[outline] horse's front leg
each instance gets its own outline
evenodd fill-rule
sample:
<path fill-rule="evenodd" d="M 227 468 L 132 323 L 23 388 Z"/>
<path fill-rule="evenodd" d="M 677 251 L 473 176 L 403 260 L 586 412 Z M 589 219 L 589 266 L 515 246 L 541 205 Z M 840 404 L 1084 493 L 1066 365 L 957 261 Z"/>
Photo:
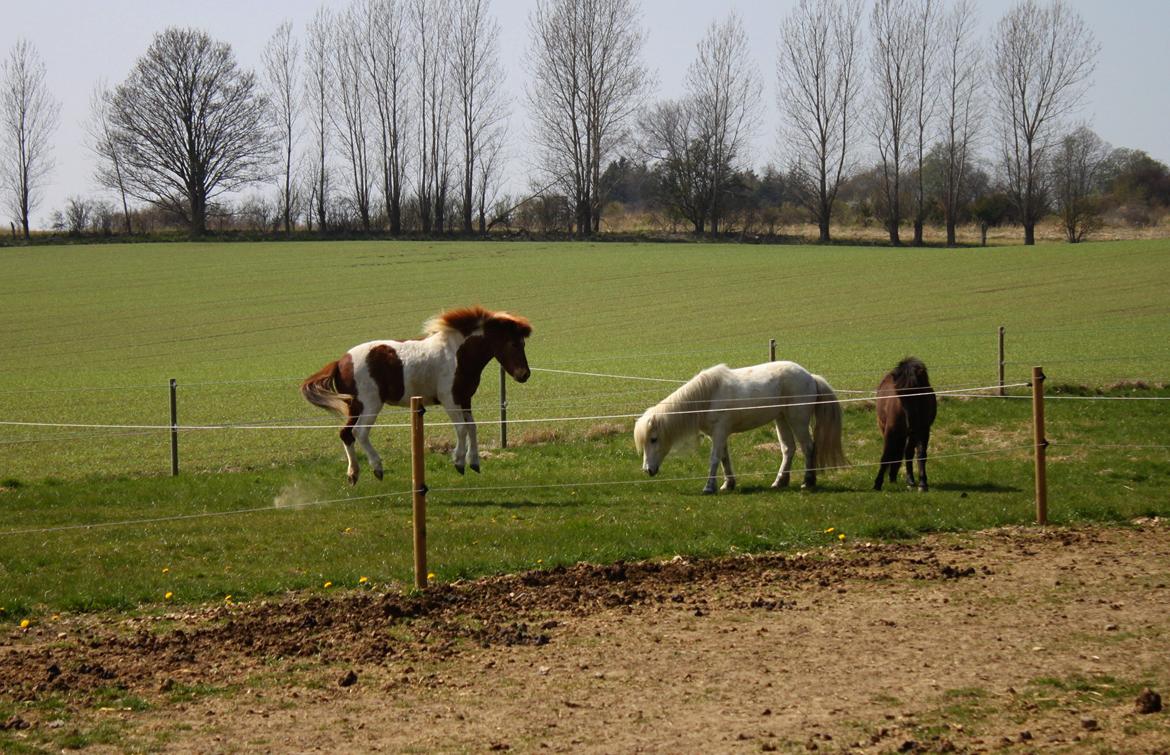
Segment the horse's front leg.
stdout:
<path fill-rule="evenodd" d="M 702 492 L 707 495 L 716 493 L 716 477 L 720 463 L 727 452 L 726 448 L 727 436 L 726 432 L 717 429 L 711 433 L 711 439 L 712 443 L 709 464 L 709 475 L 705 486 Z"/>
<path fill-rule="evenodd" d="M 914 469 L 914 462 L 917 450 L 917 443 L 915 437 L 911 436 L 907 438 L 903 455 L 906 469 L 907 487 L 912 488 L 916 487 L 916 483 Z"/>
<path fill-rule="evenodd" d="M 928 492 L 928 487 L 926 469 L 928 437 L 920 440 L 918 444 L 918 452 L 917 456 L 919 477 L 918 482 L 918 489 L 922 492 Z"/>
<path fill-rule="evenodd" d="M 460 475 L 464 474 L 467 449 L 466 436 L 466 424 L 463 408 L 446 399 L 442 405 L 454 426 L 456 438 L 456 444 L 452 454 L 452 460 L 456 470 Z"/>
<path fill-rule="evenodd" d="M 475 473 L 480 473 L 480 459 L 478 449 L 477 428 L 470 405 L 466 405 L 463 410 L 463 416 L 465 423 L 465 429 L 468 465 Z"/>
<path fill-rule="evenodd" d="M 795 437 L 785 418 L 778 418 L 774 423 L 778 440 L 780 444 L 782 457 L 781 464 L 774 482 L 771 487 L 775 489 L 785 488 L 789 486 L 795 446 Z"/>
<path fill-rule="evenodd" d="M 736 486 L 736 479 L 732 467 L 729 454 L 729 445 L 725 443 L 724 451 L 721 459 L 725 478 L 724 482 L 720 489 L 726 491 L 734 490 Z"/>

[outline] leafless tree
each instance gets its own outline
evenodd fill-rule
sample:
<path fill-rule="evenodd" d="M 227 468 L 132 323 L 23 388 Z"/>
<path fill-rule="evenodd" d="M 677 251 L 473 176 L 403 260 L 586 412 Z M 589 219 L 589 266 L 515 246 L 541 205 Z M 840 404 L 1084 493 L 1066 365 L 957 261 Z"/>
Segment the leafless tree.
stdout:
<path fill-rule="evenodd" d="M 721 216 L 723 194 L 728 179 L 744 156 L 743 151 L 759 118 L 761 87 L 748 49 L 746 31 L 739 17 L 733 13 L 722 23 L 713 23 L 698 47 L 698 55 L 688 70 L 687 81 L 690 104 L 694 109 L 702 139 L 707 143 L 706 183 L 710 188 L 708 200 L 712 235 L 718 235 Z"/>
<path fill-rule="evenodd" d="M 349 204 L 363 231 L 369 231 L 372 227 L 371 198 L 374 175 L 371 152 L 370 133 L 373 129 L 365 79 L 366 70 L 362 34 L 362 20 L 357 7 L 352 7 L 337 18 L 332 39 L 333 74 L 335 83 L 330 116 L 338 143 L 345 159 L 350 183 Z"/>
<path fill-rule="evenodd" d="M 459 141 L 461 152 L 462 225 L 465 233 L 473 231 L 473 215 L 478 204 L 480 228 L 484 229 L 484 198 L 477 195 L 477 188 L 484 183 L 477 174 L 482 167 L 495 164 L 490 160 L 484 161 L 479 154 L 487 144 L 498 144 L 502 138 L 502 129 L 508 114 L 508 104 L 503 89 L 503 74 L 499 59 L 499 24 L 489 13 L 489 0 L 454 0 L 455 19 L 452 30 L 450 67 L 458 110 Z M 498 160 L 501 152 L 497 149 L 492 160 Z"/>
<path fill-rule="evenodd" d="M 663 101 L 646 110 L 639 119 L 639 147 L 644 156 L 657 164 L 662 184 L 661 189 L 667 213 L 673 218 L 687 221 L 696 234 L 704 234 L 711 209 L 708 166 L 710 144 L 701 134 L 693 108 L 685 101 Z"/>
<path fill-rule="evenodd" d="M 941 87 L 940 143 L 943 157 L 940 193 L 946 226 L 946 242 L 949 247 L 956 245 L 956 218 L 981 122 L 981 111 L 977 105 L 983 71 L 981 47 L 976 38 L 976 16 L 972 0 L 957 0 L 944 18 L 942 26 L 940 71 Z"/>
<path fill-rule="evenodd" d="M 912 0 L 876 0 L 872 10 L 870 27 L 873 38 L 871 64 L 874 87 L 872 123 L 881 166 L 881 213 L 892 245 L 900 245 L 900 225 L 903 218 L 902 201 L 904 175 L 907 171 L 907 152 L 912 139 L 914 97 L 919 88 L 916 60 L 918 50 L 916 24 L 918 20 Z"/>
<path fill-rule="evenodd" d="M 531 81 L 526 91 L 540 153 L 541 169 L 549 179 L 557 181 L 572 203 L 576 232 L 587 235 L 598 231 L 605 191 L 601 184 L 601 168 L 628 136 L 627 130 L 649 80 L 641 58 L 644 37 L 637 0 L 539 0 L 529 20 L 531 39 L 526 58 Z"/>
<path fill-rule="evenodd" d="M 17 41 L 0 70 L 0 187 L 14 219 L 20 223 L 24 238 L 29 239 L 29 215 L 39 202 L 42 188 L 54 166 L 50 140 L 60 121 L 60 104 L 49 92 L 46 83 L 46 67 L 33 45 L 23 38 Z"/>
<path fill-rule="evenodd" d="M 912 127 L 912 145 L 916 162 L 914 177 L 913 211 L 912 216 L 915 245 L 922 245 L 924 240 L 923 233 L 926 213 L 925 164 L 926 156 L 930 148 L 931 127 L 939 106 L 938 74 L 938 58 L 940 47 L 940 16 L 938 0 L 916 0 L 913 6 L 914 54 L 914 79 L 915 85 L 912 97 L 913 122 Z"/>
<path fill-rule="evenodd" d="M 830 241 L 830 222 L 834 203 L 843 179 L 850 168 L 850 151 L 854 146 L 860 84 L 859 56 L 861 47 L 862 0 L 800 0 L 799 4 L 781 23 L 778 67 L 779 101 L 790 151 L 791 172 L 798 194 L 819 226 L 819 237 L 822 242 Z"/>
<path fill-rule="evenodd" d="M 1064 137 L 1052 151 L 1050 164 L 1048 168 L 1057 211 L 1061 219 L 1068 243 L 1077 243 L 1099 228 L 1101 223 L 1101 209 L 1100 184 L 1110 152 L 1110 146 L 1088 127 L 1081 126 Z"/>
<path fill-rule="evenodd" d="M 476 213 L 479 233 L 484 234 L 497 222 L 506 222 L 507 217 L 499 217 L 493 208 L 491 219 L 487 214 L 487 207 L 497 207 L 501 200 L 499 194 L 505 156 L 504 128 L 489 129 L 476 151 L 476 166 L 474 171 L 476 186 L 475 194 L 476 202 Z"/>
<path fill-rule="evenodd" d="M 1046 153 L 1056 141 L 1062 121 L 1080 107 L 1094 69 L 1099 46 L 1081 17 L 1062 0 L 1054 0 L 1043 6 L 1036 0 L 1020 0 L 999 22 L 994 41 L 993 83 L 1000 134 L 1002 158 L 1009 190 L 1025 230 L 1025 244 L 1035 244 L 1035 226 L 1046 206 L 1044 172 Z"/>
<path fill-rule="evenodd" d="M 212 40 L 204 31 L 172 28 L 156 35 L 146 53 L 139 58 L 127 80 L 115 89 L 111 112 L 129 194 L 183 218 L 195 237 L 206 233 L 209 206 L 216 196 L 268 178 L 273 142 L 269 126 L 268 101 L 260 91 L 253 73 L 239 69 L 230 45 Z"/>
<path fill-rule="evenodd" d="M 309 163 L 309 184 L 307 192 L 310 206 L 309 217 L 316 216 L 318 229 L 324 233 L 328 227 L 328 213 L 331 178 L 328 159 L 332 130 L 330 119 L 331 105 L 335 79 L 332 58 L 333 16 L 326 7 L 321 7 L 308 26 L 305 66 L 306 70 L 304 99 L 307 106 L 309 125 L 313 140 L 312 153 Z"/>
<path fill-rule="evenodd" d="M 362 22 L 365 77 L 377 114 L 377 140 L 379 163 L 378 170 L 387 218 L 391 234 L 397 235 L 402 232 L 402 205 L 407 163 L 406 135 L 410 113 L 407 75 L 412 53 L 406 29 L 406 15 L 405 0 L 364 0 Z"/>
<path fill-rule="evenodd" d="M 132 223 L 125 180 L 122 167 L 122 160 L 111 117 L 111 94 L 104 79 L 98 82 L 91 96 L 90 105 L 90 117 L 86 124 L 89 147 L 97 159 L 94 178 L 100 186 L 118 192 L 122 206 L 125 233 L 132 234 Z"/>
<path fill-rule="evenodd" d="M 272 104 L 280 150 L 283 160 L 282 183 L 279 194 L 279 211 L 286 234 L 291 233 L 294 217 L 295 194 L 294 171 L 294 153 L 299 135 L 298 123 L 300 108 L 300 45 L 293 35 L 291 22 L 286 21 L 279 25 L 264 49 L 263 57 L 268 95 Z"/>
<path fill-rule="evenodd" d="M 444 231 L 452 172 L 451 159 L 451 141 L 453 94 L 449 73 L 453 10 L 451 0 L 410 0 L 410 29 L 415 40 L 413 73 L 417 86 L 416 101 L 418 105 L 418 157 L 416 187 L 422 230 L 427 233 Z"/>

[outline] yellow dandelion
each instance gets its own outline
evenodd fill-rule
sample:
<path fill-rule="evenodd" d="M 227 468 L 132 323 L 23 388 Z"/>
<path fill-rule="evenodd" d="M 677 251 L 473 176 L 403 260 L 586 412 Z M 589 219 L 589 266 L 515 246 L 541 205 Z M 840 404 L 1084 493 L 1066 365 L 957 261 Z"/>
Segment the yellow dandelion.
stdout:
<path fill-rule="evenodd" d="M 224 599 L 227 602 L 231 602 L 233 598 L 232 594 L 227 594 Z"/>
<path fill-rule="evenodd" d="M 332 587 L 333 583 L 330 581 L 326 581 L 323 585 L 324 588 L 328 588 Z"/>
<path fill-rule="evenodd" d="M 842 533 L 838 535 L 838 539 L 843 542 L 846 538 L 846 534 Z"/>
<path fill-rule="evenodd" d="M 362 575 L 359 579 L 359 584 L 367 584 L 369 581 L 368 577 Z"/>
<path fill-rule="evenodd" d="M 27 619 L 23 619 L 20 623 L 20 627 L 23 629 L 28 628 L 30 625 L 30 621 Z"/>
<path fill-rule="evenodd" d="M 346 527 L 344 531 L 344 533 L 348 533 L 347 534 L 352 532 L 352 528 L 350 527 Z"/>
<path fill-rule="evenodd" d="M 436 574 L 434 572 L 430 572 L 426 575 L 428 580 L 433 580 L 436 578 Z"/>
<path fill-rule="evenodd" d="M 51 620 L 56 621 L 60 619 L 60 615 L 58 614 L 54 614 L 51 618 Z"/>
<path fill-rule="evenodd" d="M 166 600 L 171 600 L 173 596 L 172 592 L 169 591 L 165 593 L 164 598 Z"/>
<path fill-rule="evenodd" d="M 823 531 L 827 534 L 832 533 L 835 531 L 835 527 L 830 527 L 826 529 Z"/>
<path fill-rule="evenodd" d="M 170 571 L 169 567 L 163 567 L 161 571 L 163 575 L 164 574 L 168 574 Z"/>
<path fill-rule="evenodd" d="M 537 564 L 541 564 L 543 563 L 543 559 L 537 559 L 536 562 Z"/>

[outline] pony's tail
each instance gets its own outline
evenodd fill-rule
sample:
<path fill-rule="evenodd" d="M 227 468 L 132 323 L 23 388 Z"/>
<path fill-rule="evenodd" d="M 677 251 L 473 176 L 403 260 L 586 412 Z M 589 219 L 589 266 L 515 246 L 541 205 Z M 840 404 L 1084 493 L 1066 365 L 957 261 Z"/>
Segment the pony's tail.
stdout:
<path fill-rule="evenodd" d="M 820 375 L 812 375 L 817 385 L 818 394 L 814 410 L 815 425 L 814 430 L 814 441 L 816 452 L 816 466 L 822 470 L 844 466 L 848 463 L 842 446 L 843 414 L 842 408 L 837 396 L 828 382 Z"/>
<path fill-rule="evenodd" d="M 305 380 L 301 386 L 301 393 L 305 400 L 314 405 L 343 416 L 347 415 L 350 403 L 353 399 L 352 395 L 341 393 L 337 390 L 339 373 L 337 361 L 333 361 Z"/>

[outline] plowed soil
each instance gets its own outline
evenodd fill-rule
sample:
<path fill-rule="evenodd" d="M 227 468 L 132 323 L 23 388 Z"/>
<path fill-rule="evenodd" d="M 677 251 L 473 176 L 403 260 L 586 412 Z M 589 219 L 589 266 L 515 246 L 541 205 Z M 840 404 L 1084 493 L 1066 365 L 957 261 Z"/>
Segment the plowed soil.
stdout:
<path fill-rule="evenodd" d="M 1137 699 L 1146 687 L 1164 695 L 1170 687 L 1170 526 L 1149 519 L 1130 527 L 1061 529 L 1017 528 L 891 544 L 839 543 L 809 552 L 711 560 L 576 566 L 432 587 L 417 596 L 372 590 L 227 605 L 163 616 L 86 615 L 39 622 L 0 639 L 0 699 L 19 712 L 1 723 L 0 741 L 56 748 L 66 732 L 97 750 L 156 749 L 179 751 L 451 751 L 750 752 L 766 751 L 969 752 L 995 750 L 1170 752 L 1170 723 L 1165 712 L 1141 712 Z"/>

